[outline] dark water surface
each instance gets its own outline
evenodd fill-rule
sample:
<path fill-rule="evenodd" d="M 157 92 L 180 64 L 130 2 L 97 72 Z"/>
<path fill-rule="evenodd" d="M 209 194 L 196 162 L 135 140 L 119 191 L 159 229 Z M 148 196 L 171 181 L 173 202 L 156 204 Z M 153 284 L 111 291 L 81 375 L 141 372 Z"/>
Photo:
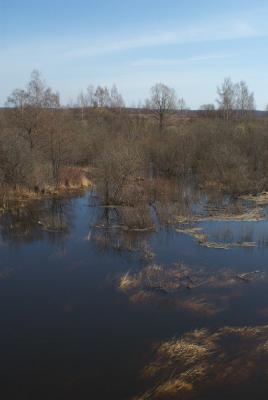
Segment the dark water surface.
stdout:
<path fill-rule="evenodd" d="M 141 378 L 141 371 L 153 353 L 152 344 L 204 327 L 214 331 L 224 326 L 252 326 L 268 324 L 268 293 L 266 281 L 241 282 L 235 288 L 211 289 L 200 288 L 195 292 L 202 297 L 209 295 L 209 300 L 220 306 L 220 311 L 207 314 L 201 311 L 194 312 L 175 306 L 168 296 L 157 302 L 137 303 L 131 301 L 128 295 L 118 289 L 118 278 L 127 271 L 138 271 L 146 265 L 139 251 L 129 251 L 129 244 L 138 249 L 141 242 L 146 240 L 155 254 L 154 263 L 168 265 L 179 261 L 194 268 L 203 267 L 212 274 L 226 268 L 237 274 L 258 270 L 266 274 L 268 250 L 268 222 L 217 222 L 211 221 L 199 223 L 211 241 L 224 242 L 244 240 L 257 242 L 257 247 L 239 247 L 226 250 L 201 247 L 193 237 L 176 232 L 173 228 L 161 229 L 154 233 L 132 233 L 126 239 L 126 249 L 122 243 L 125 238 L 111 229 L 96 235 L 91 228 L 104 210 L 89 206 L 89 193 L 73 199 L 51 200 L 36 204 L 30 211 L 26 208 L 8 213 L 2 217 L 0 224 L 0 297 L 1 391 L 3 399 L 110 399 L 121 400 L 131 398 L 148 389 L 148 383 Z M 268 399 L 268 385 L 265 379 L 257 374 L 252 380 L 235 387 L 227 387 L 222 391 L 200 395 L 199 399 L 263 399 Z M 185 292 L 184 299 L 193 297 L 192 291 Z M 219 292 L 224 300 L 224 306 L 218 302 Z M 57 225 L 61 231 L 55 230 L 55 219 Z"/>

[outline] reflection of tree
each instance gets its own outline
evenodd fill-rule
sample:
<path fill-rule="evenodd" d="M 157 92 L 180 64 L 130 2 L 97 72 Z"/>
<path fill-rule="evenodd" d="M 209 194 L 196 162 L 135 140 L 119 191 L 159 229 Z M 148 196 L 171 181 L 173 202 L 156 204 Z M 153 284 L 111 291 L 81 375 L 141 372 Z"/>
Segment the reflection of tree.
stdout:
<path fill-rule="evenodd" d="M 253 242 L 253 231 L 252 227 L 247 227 L 243 228 L 237 232 L 237 236 L 236 234 L 232 229 L 232 225 L 228 224 L 225 223 L 225 226 L 218 226 L 215 235 L 213 234 L 214 235 L 217 242 L 230 243 L 235 242 L 235 241 L 239 243 L 246 243 Z M 238 236 L 237 238 L 235 237 Z"/>
<path fill-rule="evenodd" d="M 44 228 L 42 229 L 51 232 L 64 232 L 68 231 L 68 222 L 69 224 L 68 217 L 68 209 L 67 204 L 62 201 L 59 201 L 59 199 L 53 198 L 48 201 L 47 207 L 41 215 L 41 219 L 38 223 Z"/>
<path fill-rule="evenodd" d="M 199 197 L 200 193 L 196 190 L 192 190 L 191 185 L 180 184 L 175 180 L 169 180 L 162 178 L 155 178 L 151 184 L 151 202 L 156 212 L 156 214 L 160 224 L 176 224 L 179 216 L 186 221 L 190 220 L 194 212 L 194 205 L 198 203 L 200 199 Z"/>
<path fill-rule="evenodd" d="M 115 207 L 106 207 L 97 209 L 97 215 L 94 216 L 94 222 L 92 220 L 90 232 L 87 239 L 93 240 L 100 250 L 113 249 L 119 251 L 131 251 L 140 250 L 143 248 L 145 239 L 148 235 L 148 232 L 132 231 L 127 229 L 122 223 L 122 209 Z"/>
<path fill-rule="evenodd" d="M 71 205 L 68 199 L 52 198 L 42 202 L 31 203 L 22 205 L 15 204 L 0 217 L 0 230 L 3 241 L 12 243 L 31 242 L 41 240 L 47 238 L 50 242 L 58 244 L 62 243 L 69 231 L 71 216 Z"/>

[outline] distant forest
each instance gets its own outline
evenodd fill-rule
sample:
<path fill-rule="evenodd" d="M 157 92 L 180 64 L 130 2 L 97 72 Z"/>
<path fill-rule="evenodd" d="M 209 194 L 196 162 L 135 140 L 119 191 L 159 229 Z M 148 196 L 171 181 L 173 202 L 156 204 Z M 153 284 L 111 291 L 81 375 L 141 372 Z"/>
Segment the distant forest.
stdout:
<path fill-rule="evenodd" d="M 29 82 L 24 89 L 15 89 L 7 99 L 6 106 L 0 110 L 0 203 L 4 208 L 10 199 L 17 195 L 39 195 L 77 188 L 93 183 L 100 201 L 104 204 L 134 204 L 142 181 L 146 182 L 151 179 L 163 178 L 180 181 L 191 179 L 204 189 L 212 188 L 235 196 L 246 193 L 257 193 L 268 189 L 268 112 L 256 111 L 254 95 L 244 81 L 233 83 L 230 78 L 225 78 L 223 82 L 217 89 L 217 107 L 213 103 L 202 105 L 199 110 L 193 111 L 189 110 L 184 99 L 179 97 L 174 89 L 161 83 L 155 84 L 151 89 L 149 97 L 135 108 L 126 108 L 124 100 L 116 86 L 110 88 L 89 86 L 86 91 L 80 93 L 76 101 L 68 106 L 60 106 L 60 95 L 47 85 L 38 71 L 33 71 Z M 144 184 L 142 190 L 147 191 L 148 185 Z"/>

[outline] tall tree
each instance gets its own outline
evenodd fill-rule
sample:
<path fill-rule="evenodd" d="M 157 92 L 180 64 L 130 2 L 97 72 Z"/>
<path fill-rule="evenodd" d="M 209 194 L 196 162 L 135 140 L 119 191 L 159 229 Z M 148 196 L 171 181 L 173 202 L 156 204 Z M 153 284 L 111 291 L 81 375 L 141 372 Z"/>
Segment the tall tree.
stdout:
<path fill-rule="evenodd" d="M 249 89 L 245 81 L 240 81 L 240 82 L 236 84 L 236 107 L 239 112 L 244 116 L 251 112 L 256 109 L 255 108 L 255 104 L 254 93 L 249 91 Z"/>
<path fill-rule="evenodd" d="M 106 86 L 104 87 L 98 86 L 95 92 L 95 106 L 103 108 L 104 107 L 109 107 L 111 102 L 110 101 L 110 95 L 109 90 Z"/>
<path fill-rule="evenodd" d="M 217 102 L 219 106 L 219 108 L 223 113 L 223 115 L 224 119 L 228 121 L 231 117 L 235 109 L 236 103 L 236 88 L 230 78 L 225 78 L 221 86 L 217 88 L 218 97 Z"/>
<path fill-rule="evenodd" d="M 88 98 L 86 94 L 85 95 L 83 91 L 82 90 L 78 96 L 77 101 L 79 109 L 80 107 L 81 113 L 81 118 L 82 122 L 84 120 L 85 108 L 89 106 Z"/>
<path fill-rule="evenodd" d="M 153 114 L 158 121 L 159 125 L 159 131 L 162 132 L 166 118 L 169 114 L 177 108 L 177 97 L 176 93 L 174 89 L 165 85 L 162 83 L 158 83 L 151 87 L 151 94 L 150 98 L 146 102 L 146 107 L 150 109 Z"/>
<path fill-rule="evenodd" d="M 111 89 L 110 91 L 110 95 L 111 107 L 116 108 L 121 108 L 125 107 L 125 103 L 123 98 L 121 94 L 119 92 L 116 85 L 114 84 Z"/>
<path fill-rule="evenodd" d="M 39 71 L 34 70 L 31 75 L 31 78 L 25 89 L 15 89 L 8 98 L 6 104 L 8 107 L 12 108 L 12 113 L 10 113 L 14 125 L 17 129 L 19 134 L 28 142 L 31 150 L 33 149 L 36 138 L 43 127 L 47 109 L 56 109 L 60 107 L 59 94 L 52 91 L 52 89 L 46 85 L 45 81 L 42 80 L 41 75 Z"/>
<path fill-rule="evenodd" d="M 43 157 L 47 160 L 51 167 L 51 171 L 52 181 L 55 186 L 58 186 L 60 182 L 60 171 L 64 164 L 67 165 L 72 162 L 72 155 L 75 151 L 75 147 L 76 138 L 73 132 L 72 127 L 71 121 L 67 118 L 66 113 L 61 112 L 57 112 L 50 110 L 49 114 L 47 119 L 46 128 L 40 140 L 42 148 Z"/>
<path fill-rule="evenodd" d="M 223 111 L 224 119 L 228 120 L 234 115 L 243 117 L 247 115 L 255 109 L 254 93 L 249 91 L 248 87 L 245 81 L 241 81 L 237 83 L 233 83 L 230 78 L 225 78 L 222 86 L 217 88 L 218 96 L 217 101 L 219 105 L 219 109 Z"/>

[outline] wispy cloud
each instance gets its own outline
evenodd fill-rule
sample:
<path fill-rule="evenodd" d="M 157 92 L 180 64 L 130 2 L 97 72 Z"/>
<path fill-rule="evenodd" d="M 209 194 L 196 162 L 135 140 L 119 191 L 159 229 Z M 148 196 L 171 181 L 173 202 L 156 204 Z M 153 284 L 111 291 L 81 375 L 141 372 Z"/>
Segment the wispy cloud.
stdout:
<path fill-rule="evenodd" d="M 64 55 L 71 58 L 84 58 L 118 52 L 122 52 L 135 49 L 150 48 L 171 45 L 180 45 L 190 43 L 196 43 L 229 40 L 247 39 L 251 38 L 264 37 L 268 36 L 268 27 L 263 26 L 258 26 L 258 24 L 251 21 L 240 19 L 234 19 L 231 21 L 221 21 L 210 23 L 192 26 L 186 26 L 179 29 L 158 31 L 149 34 L 145 33 L 124 39 L 113 39 L 109 38 L 105 40 L 99 41 L 94 45 L 83 43 L 65 52 Z M 88 39 L 88 43 L 92 43 L 93 39 Z"/>
<path fill-rule="evenodd" d="M 69 57 L 80 58 L 107 54 L 111 53 L 143 48 L 159 46 L 165 45 L 172 44 L 177 42 L 177 35 L 173 32 L 157 32 L 153 34 L 146 34 L 124 40 L 108 39 L 104 40 L 93 46 L 89 45 L 85 45 L 66 52 L 65 56 Z"/>
<path fill-rule="evenodd" d="M 178 27 L 165 27 L 161 30 L 155 31 L 148 28 L 143 28 L 137 33 L 133 33 L 120 32 L 120 36 L 115 35 L 111 36 L 95 37 L 94 35 L 86 37 L 77 36 L 71 37 L 64 36 L 60 37 L 48 36 L 40 38 L 36 37 L 26 42 L 20 40 L 1 49 L 0 54 L 1 59 L 16 58 L 18 54 L 24 54 L 38 56 L 41 60 L 46 57 L 64 61 L 68 60 L 84 60 L 89 58 L 127 52 L 132 50 L 160 48 L 171 46 L 178 46 L 193 43 L 201 43 L 223 41 L 245 40 L 252 38 L 268 37 L 268 27 L 267 23 L 268 13 L 268 9 L 262 11 L 262 15 L 236 18 L 212 18 L 199 24 L 193 23 Z"/>
<path fill-rule="evenodd" d="M 41 31 L 31 35 L 20 35 L 0 40 L 0 71 L 1 81 L 0 104 L 4 102 L 9 93 L 16 87 L 22 87 L 27 80 L 32 69 L 37 68 L 41 70 L 50 85 L 61 92 L 65 99 L 76 95 L 78 88 L 86 87 L 89 83 L 111 85 L 114 81 L 122 89 L 125 97 L 130 100 L 146 97 L 148 88 L 156 81 L 162 81 L 187 93 L 190 101 L 197 105 L 199 101 L 204 101 L 204 92 L 208 100 L 215 97 L 215 87 L 225 75 L 229 75 L 238 80 L 243 78 L 252 83 L 256 95 L 264 105 L 266 101 L 266 75 L 267 55 L 266 51 L 268 34 L 268 6 L 257 10 L 253 4 L 251 11 L 246 8 L 236 16 L 228 9 L 225 14 L 208 15 L 207 20 L 178 16 L 178 21 L 174 22 L 176 17 L 171 21 L 163 20 L 158 29 L 149 25 L 151 21 L 138 26 L 130 25 L 129 31 L 119 24 L 117 29 L 110 30 L 104 26 L 101 35 L 89 25 L 87 30 L 78 29 L 71 37 L 69 31 Z M 230 63 L 220 62 L 215 69 L 213 60 L 233 58 L 235 60 L 230 67 Z M 180 68 L 179 75 L 176 65 L 188 65 L 193 67 Z M 265 38 L 265 40 L 248 40 L 258 38 Z"/>
<path fill-rule="evenodd" d="M 142 59 L 135 61 L 130 64 L 134 67 L 149 67 L 174 66 L 183 64 L 187 64 L 203 62 L 213 60 L 217 60 L 231 58 L 237 56 L 233 54 L 206 54 L 208 55 L 203 55 L 191 57 L 183 58 L 172 59 L 166 58 L 152 58 Z"/>

